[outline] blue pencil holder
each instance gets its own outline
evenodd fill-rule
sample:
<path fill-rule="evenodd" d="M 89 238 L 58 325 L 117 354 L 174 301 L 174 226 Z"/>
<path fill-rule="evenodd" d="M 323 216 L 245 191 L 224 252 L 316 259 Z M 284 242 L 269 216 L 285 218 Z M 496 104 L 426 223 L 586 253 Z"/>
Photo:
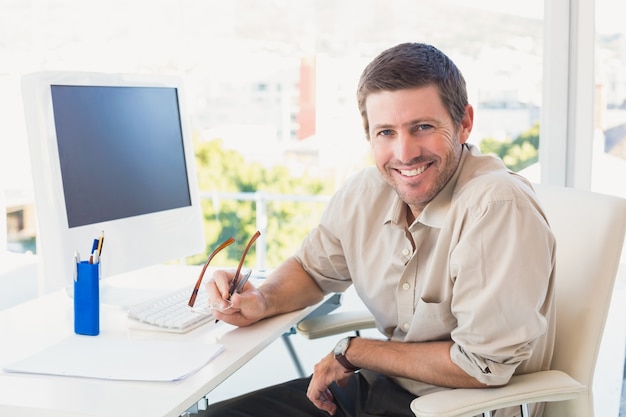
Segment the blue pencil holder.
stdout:
<path fill-rule="evenodd" d="M 99 263 L 92 264 L 86 261 L 78 262 L 77 269 L 77 274 L 74 283 L 74 330 L 76 334 L 94 336 L 99 334 L 100 311 L 99 288 Z"/>

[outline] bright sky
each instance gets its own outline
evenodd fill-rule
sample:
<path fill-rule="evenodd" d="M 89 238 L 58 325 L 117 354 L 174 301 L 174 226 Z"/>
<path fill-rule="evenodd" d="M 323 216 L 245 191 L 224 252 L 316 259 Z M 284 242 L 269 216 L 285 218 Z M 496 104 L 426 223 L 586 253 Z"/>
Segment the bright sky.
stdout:
<path fill-rule="evenodd" d="M 626 1 L 622 0 L 594 0 L 596 12 L 596 30 L 601 33 L 613 33 L 617 32 L 626 33 L 626 27 L 624 24 L 624 17 L 626 13 Z M 542 18 L 544 11 L 544 0 L 505 1 L 499 0 L 473 0 L 470 4 L 474 7 L 518 15 L 533 18 Z M 449 3 L 467 6 L 467 0 L 443 0 Z"/>
<path fill-rule="evenodd" d="M 626 33 L 626 27 L 624 24 L 624 17 L 626 14 L 626 2 L 623 0 L 595 0 L 596 4 L 596 31 L 602 33 L 616 33 L 614 32 Z"/>
<path fill-rule="evenodd" d="M 505 1 L 499 0 L 473 0 L 470 5 L 473 7 L 517 15 L 520 16 L 535 18 L 541 18 L 543 15 L 543 10 L 544 0 Z M 466 7 L 470 6 L 466 0 L 443 0 L 448 3 L 461 5 Z"/>

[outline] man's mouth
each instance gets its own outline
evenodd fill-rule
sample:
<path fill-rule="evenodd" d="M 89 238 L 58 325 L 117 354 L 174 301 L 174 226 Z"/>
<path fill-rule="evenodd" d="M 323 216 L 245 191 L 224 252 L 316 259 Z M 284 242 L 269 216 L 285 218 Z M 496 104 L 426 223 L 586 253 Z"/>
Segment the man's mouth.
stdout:
<path fill-rule="evenodd" d="M 414 177 L 424 172 L 428 166 L 429 165 L 425 165 L 420 167 L 409 170 L 398 169 L 401 175 L 408 177 Z"/>

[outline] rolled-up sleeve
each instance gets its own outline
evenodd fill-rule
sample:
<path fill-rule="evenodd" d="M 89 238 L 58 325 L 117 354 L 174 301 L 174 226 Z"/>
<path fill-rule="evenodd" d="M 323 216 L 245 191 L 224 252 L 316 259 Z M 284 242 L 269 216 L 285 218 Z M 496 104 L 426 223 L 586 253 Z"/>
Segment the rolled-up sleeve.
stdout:
<path fill-rule="evenodd" d="M 551 307 L 552 277 L 554 266 L 555 243 L 546 221 L 538 210 L 525 199 L 507 198 L 490 202 L 483 207 L 476 207 L 469 211 L 462 228 L 462 235 L 451 255 L 451 272 L 454 280 L 451 310 L 457 321 L 457 327 L 450 333 L 454 343 L 450 352 L 452 361 L 480 382 L 489 385 L 502 385 L 507 383 L 516 370 L 519 364 L 531 357 L 535 341 L 546 332 L 548 326 L 547 313 Z"/>
<path fill-rule="evenodd" d="M 324 293 L 337 292 L 344 291 L 351 283 L 349 272 L 345 260 L 340 241 L 336 238 L 323 223 L 312 230 L 306 238 L 301 246 L 294 256 L 301 264 L 306 271 L 317 283 Z"/>

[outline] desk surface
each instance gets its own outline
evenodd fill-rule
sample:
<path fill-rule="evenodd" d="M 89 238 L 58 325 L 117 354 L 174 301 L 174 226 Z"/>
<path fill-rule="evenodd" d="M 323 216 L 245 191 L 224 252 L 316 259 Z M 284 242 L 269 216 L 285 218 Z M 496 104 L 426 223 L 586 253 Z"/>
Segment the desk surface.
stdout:
<path fill-rule="evenodd" d="M 206 325 L 182 335 L 162 332 L 136 329 L 129 326 L 125 310 L 110 306 L 102 306 L 101 311 L 100 337 L 124 337 L 137 340 L 168 340 L 206 342 L 218 342 L 226 347 L 219 356 L 197 372 L 180 382 L 137 382 L 101 380 L 58 376 L 0 373 L 0 415 L 57 417 L 96 416 L 134 417 L 139 415 L 177 417 L 217 386 L 311 311 L 307 309 L 268 319 L 246 328 L 237 328 L 224 323 Z M 64 339 L 73 334 L 73 301 L 63 292 L 56 292 L 0 312 L 0 367 L 35 353 Z M 168 267 L 167 278 L 160 272 L 157 280 L 153 274 L 138 274 L 132 285 L 139 289 L 142 285 L 169 287 L 193 286 L 199 269 L 194 267 Z"/>

